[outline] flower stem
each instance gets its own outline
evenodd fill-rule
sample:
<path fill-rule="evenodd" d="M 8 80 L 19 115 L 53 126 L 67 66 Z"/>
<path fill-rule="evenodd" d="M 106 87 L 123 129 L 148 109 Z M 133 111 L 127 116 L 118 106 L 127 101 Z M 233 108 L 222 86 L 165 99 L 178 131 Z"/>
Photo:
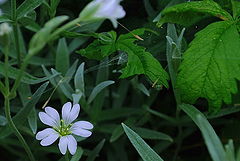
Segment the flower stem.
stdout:
<path fill-rule="evenodd" d="M 25 150 L 26 151 L 28 156 L 31 161 L 35 161 L 35 159 L 30 149 L 25 140 L 21 134 L 16 127 L 11 117 L 10 108 L 10 103 L 9 96 L 8 96 L 6 97 L 5 98 L 5 103 L 4 101 L 5 107 L 5 112 L 6 118 L 8 122 L 9 127 L 13 130 L 14 133 L 17 137 L 23 146 Z"/>
<path fill-rule="evenodd" d="M 10 97 L 9 80 L 8 74 L 9 60 L 8 62 L 9 56 L 8 58 L 9 52 L 9 35 L 5 35 L 6 37 L 6 44 L 4 52 L 5 60 L 4 68 L 5 72 L 5 83 L 4 102 L 5 112 L 6 118 L 8 122 L 8 124 L 11 129 L 17 137 L 23 146 L 28 155 L 28 156 L 31 161 L 35 161 L 34 157 L 29 147 L 21 134 L 16 127 L 11 117 L 10 106 Z"/>

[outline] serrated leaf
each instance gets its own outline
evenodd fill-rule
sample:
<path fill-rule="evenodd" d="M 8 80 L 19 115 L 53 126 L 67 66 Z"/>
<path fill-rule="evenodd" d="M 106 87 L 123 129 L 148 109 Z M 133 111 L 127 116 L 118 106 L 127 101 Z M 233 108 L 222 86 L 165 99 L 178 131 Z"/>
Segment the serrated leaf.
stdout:
<path fill-rule="evenodd" d="M 199 32 L 195 35 L 195 39 L 190 43 L 190 46 L 187 50 L 183 55 L 183 61 L 180 67 L 180 71 L 177 78 L 177 87 L 181 92 L 181 96 L 183 101 L 193 103 L 200 97 L 206 98 L 210 105 L 209 107 L 210 111 L 217 111 L 220 107 L 223 101 L 228 104 L 231 103 L 231 94 L 237 92 L 237 87 L 235 79 L 240 80 L 240 64 L 237 58 L 240 56 L 240 38 L 237 29 L 236 25 L 231 22 L 225 21 L 220 22 L 212 23 L 204 29 Z"/>
<path fill-rule="evenodd" d="M 161 85 L 165 85 L 163 86 L 168 87 L 168 82 L 166 81 L 170 78 L 169 77 L 167 73 L 162 67 L 158 60 L 153 57 L 151 53 L 147 52 L 144 47 L 138 46 L 133 42 L 137 40 L 131 33 L 127 34 L 125 34 L 120 36 L 117 41 L 117 49 L 123 51 L 125 51 L 128 55 L 128 61 L 126 67 L 122 69 L 122 74 L 119 78 L 125 78 L 138 74 L 143 74 L 147 76 L 151 81 L 154 84 Z M 137 35 L 140 35 L 144 33 L 144 29 L 141 29 L 131 32 Z"/>
<path fill-rule="evenodd" d="M 144 161 L 163 161 L 161 157 L 147 144 L 146 143 L 140 136 L 124 124 L 122 123 L 123 128 L 128 137 L 132 144 L 138 152 L 141 157 Z"/>
<path fill-rule="evenodd" d="M 25 0 L 17 9 L 17 18 L 20 18 L 26 15 L 30 12 L 32 11 L 43 3 L 43 0 Z"/>
<path fill-rule="evenodd" d="M 182 25 L 187 26 L 191 25 L 200 20 L 208 15 L 214 16 L 219 18 L 223 20 L 231 20 L 232 16 L 226 11 L 222 9 L 220 5 L 213 1 L 207 0 L 203 1 L 194 1 L 178 4 L 174 6 L 169 7 L 163 10 L 160 14 L 159 19 L 154 20 L 159 22 L 157 23 L 158 27 L 165 23 L 177 23 Z"/>
<path fill-rule="evenodd" d="M 63 38 L 59 40 L 58 43 L 56 57 L 56 62 L 55 64 L 56 70 L 60 72 L 64 75 L 67 71 L 69 68 L 69 60 L 70 54 L 68 50 L 67 43 L 65 39 L 66 38 Z"/>
<path fill-rule="evenodd" d="M 180 107 L 186 113 L 190 116 L 190 117 L 195 123 L 199 128 L 202 133 L 203 136 L 208 149 L 211 156 L 214 161 L 226 161 L 226 155 L 222 144 L 219 138 L 212 127 L 203 114 L 194 107 L 194 106 L 186 104 L 181 104 Z"/>
<path fill-rule="evenodd" d="M 93 41 L 87 48 L 77 51 L 77 53 L 81 54 L 81 55 L 86 57 L 90 59 L 102 60 L 104 58 L 116 51 L 115 43 L 116 39 L 116 34 L 114 31 L 110 31 L 112 32 L 102 33 L 98 34 L 98 39 Z"/>

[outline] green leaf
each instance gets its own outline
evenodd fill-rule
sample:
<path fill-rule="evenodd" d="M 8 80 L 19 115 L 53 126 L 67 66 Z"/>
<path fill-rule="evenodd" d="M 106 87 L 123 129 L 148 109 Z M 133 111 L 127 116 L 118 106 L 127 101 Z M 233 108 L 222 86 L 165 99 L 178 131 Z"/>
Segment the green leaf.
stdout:
<path fill-rule="evenodd" d="M 116 83 L 114 81 L 108 80 L 109 81 L 105 81 L 98 84 L 92 91 L 89 97 L 87 102 L 88 102 L 89 105 L 99 93 L 105 88 L 110 85 Z"/>
<path fill-rule="evenodd" d="M 160 140 L 164 140 L 168 141 L 173 142 L 173 139 L 168 135 L 164 133 L 148 129 L 144 128 L 134 127 L 133 130 L 136 131 L 137 134 L 141 136 L 140 137 L 144 138 L 145 139 L 151 139 Z"/>
<path fill-rule="evenodd" d="M 140 30 L 135 30 L 131 33 L 125 34 L 120 36 L 117 41 L 117 49 L 126 52 L 128 55 L 128 61 L 126 67 L 122 69 L 122 74 L 119 78 L 125 78 L 138 74 L 143 74 L 147 76 L 151 81 L 154 84 L 161 85 L 165 85 L 163 86 L 168 87 L 168 82 L 166 81 L 170 78 L 169 77 L 167 73 L 162 67 L 158 60 L 153 57 L 151 53 L 147 52 L 144 47 L 138 46 L 134 43 L 137 39 L 136 38 L 132 36 L 132 33 L 139 35 L 143 34 L 145 29 L 138 29 Z"/>
<path fill-rule="evenodd" d="M 227 145 L 225 145 L 225 149 L 226 153 L 227 161 L 236 161 L 235 158 L 235 151 L 233 143 L 233 140 L 229 139 L 231 140 L 229 140 Z"/>
<path fill-rule="evenodd" d="M 191 118 L 199 128 L 202 133 L 203 136 L 209 152 L 211 156 L 214 161 L 226 161 L 226 155 L 222 144 L 219 138 L 216 134 L 214 130 L 203 114 L 194 107 L 194 106 L 186 104 L 183 104 L 179 106 L 184 112 L 188 114 L 189 118 L 190 116 Z"/>
<path fill-rule="evenodd" d="M 191 25 L 195 23 L 208 15 L 214 16 L 219 18 L 223 20 L 231 20 L 232 16 L 226 11 L 221 8 L 217 3 L 211 0 L 207 0 L 203 1 L 194 1 L 178 4 L 174 6 L 169 7 L 165 9 L 161 12 L 161 16 L 157 16 L 159 18 L 154 20 L 159 22 L 156 25 L 161 26 L 165 23 L 177 23 L 182 25 L 187 26 Z"/>
<path fill-rule="evenodd" d="M 29 115 L 31 111 L 35 106 L 44 92 L 49 82 L 45 82 L 47 83 L 42 84 L 32 96 L 30 101 L 12 118 L 16 126 L 18 127 L 24 123 Z M 12 133 L 11 129 L 7 126 L 0 128 L 0 139 L 4 138 Z"/>
<path fill-rule="evenodd" d="M 144 47 L 139 46 L 134 43 L 138 39 L 132 35 L 142 35 L 146 29 L 138 29 L 126 34 L 120 35 L 116 41 L 116 33 L 112 31 L 107 33 L 102 33 L 97 35 L 98 39 L 91 43 L 88 47 L 77 52 L 86 57 L 90 59 L 102 60 L 104 58 L 119 50 L 123 52 L 126 52 L 128 56 L 128 60 L 127 64 L 125 68 L 123 68 L 122 74 L 119 78 L 125 78 L 139 74 L 144 74 L 150 79 L 152 83 L 158 86 L 163 85 L 168 88 L 168 75 L 166 71 L 162 67 L 158 60 L 153 57 L 151 53 L 147 52 Z"/>
<path fill-rule="evenodd" d="M 97 157 L 99 153 L 103 147 L 104 143 L 105 143 L 105 139 L 102 140 L 102 141 L 98 143 L 98 144 L 89 154 L 86 160 L 87 161 L 94 161 Z"/>
<path fill-rule="evenodd" d="M 68 17 L 66 16 L 58 16 L 48 21 L 41 30 L 38 31 L 32 38 L 29 44 L 29 49 L 28 53 L 30 56 L 34 55 L 42 49 L 50 39 L 51 38 L 50 35 L 59 25 L 68 19 Z"/>
<path fill-rule="evenodd" d="M 240 2 L 236 0 L 231 0 L 233 13 L 233 17 L 237 19 L 240 15 Z"/>
<path fill-rule="evenodd" d="M 17 18 L 20 18 L 26 15 L 32 11 L 43 3 L 43 0 L 25 0 L 17 9 Z"/>
<path fill-rule="evenodd" d="M 231 22 L 225 21 L 220 22 L 212 23 L 204 29 L 199 32 L 195 35 L 195 39 L 190 43 L 189 47 L 183 56 L 183 61 L 180 67 L 180 71 L 177 78 L 177 87 L 181 92 L 182 100 L 186 102 L 193 103 L 200 97 L 206 98 L 210 104 L 209 111 L 215 112 L 219 109 L 223 101 L 228 104 L 231 103 L 231 94 L 237 92 L 237 87 L 235 79 L 240 80 L 240 64 L 237 58 L 240 56 L 240 38 L 237 29 L 236 25 Z"/>
<path fill-rule="evenodd" d="M 28 118 L 26 119 L 28 119 L 28 123 L 34 135 L 35 133 L 36 135 L 37 129 L 37 113 L 34 107 L 29 114 Z"/>
<path fill-rule="evenodd" d="M 21 80 L 21 82 L 28 84 L 37 84 L 48 80 L 56 76 L 57 74 L 49 76 L 49 77 L 38 78 L 31 75 L 25 72 L 24 73 L 24 74 Z M 20 70 L 13 67 L 8 67 L 9 71 L 8 72 L 10 78 L 15 79 L 16 79 L 20 72 Z M 4 76 L 5 75 L 4 68 L 4 63 L 0 62 L 0 74 Z"/>
<path fill-rule="evenodd" d="M 144 161 L 163 161 L 163 159 L 152 149 L 151 148 L 140 136 L 124 124 L 122 123 L 123 128 L 129 139 L 135 148 L 138 152 L 141 157 Z"/>
<path fill-rule="evenodd" d="M 55 64 L 56 70 L 60 72 L 64 75 L 67 71 L 69 68 L 69 59 L 70 53 L 69 53 L 66 40 L 63 38 L 59 40 L 57 48 L 56 58 L 56 62 Z"/>
<path fill-rule="evenodd" d="M 104 58 L 116 51 L 115 43 L 116 39 L 116 34 L 114 31 L 110 31 L 112 32 L 102 33 L 98 34 L 98 39 L 93 41 L 87 48 L 77 51 L 77 53 L 81 54 L 81 55 L 86 57 L 90 59 L 102 60 Z"/>
<path fill-rule="evenodd" d="M 83 149 L 80 147 L 78 147 L 76 152 L 72 157 L 70 161 L 79 161 L 81 158 L 83 154 Z"/>
<path fill-rule="evenodd" d="M 77 89 L 81 91 L 83 94 L 85 90 L 84 75 L 84 63 L 82 63 L 78 68 L 75 75 L 74 80 L 75 89 Z"/>

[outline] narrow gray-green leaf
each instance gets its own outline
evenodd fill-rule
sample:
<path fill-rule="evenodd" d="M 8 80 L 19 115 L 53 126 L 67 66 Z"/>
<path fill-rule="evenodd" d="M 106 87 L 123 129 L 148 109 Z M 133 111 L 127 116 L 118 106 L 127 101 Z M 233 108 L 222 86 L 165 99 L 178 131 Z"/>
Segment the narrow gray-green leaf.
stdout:
<path fill-rule="evenodd" d="M 42 4 L 43 0 L 25 0 L 17 9 L 17 18 L 20 18 L 26 15 L 30 12 L 32 11 L 36 8 Z"/>
<path fill-rule="evenodd" d="M 116 82 L 109 80 L 107 81 L 102 82 L 95 87 L 92 91 L 88 99 L 88 104 L 90 104 L 98 94 L 100 92 L 105 88 L 110 85 Z"/>
<path fill-rule="evenodd" d="M 132 144 L 138 152 L 141 157 L 144 161 L 163 161 L 163 160 L 149 145 L 136 133 L 124 124 L 122 123 L 123 128 L 128 137 Z"/>
<path fill-rule="evenodd" d="M 74 82 L 75 88 L 76 89 L 80 90 L 84 95 L 84 87 L 85 89 L 84 84 L 85 84 L 84 81 L 84 63 L 82 63 L 78 68 L 74 78 Z"/>
<path fill-rule="evenodd" d="M 103 147 L 104 143 L 105 143 L 105 139 L 104 139 L 99 143 L 98 144 L 89 154 L 87 159 L 85 160 L 88 161 L 94 161 L 97 157 L 99 154 L 99 153 Z"/>
<path fill-rule="evenodd" d="M 79 161 L 81 158 L 83 153 L 83 149 L 80 147 L 78 147 L 76 152 L 72 157 L 70 161 Z"/>
<path fill-rule="evenodd" d="M 64 39 L 66 38 L 63 38 L 59 40 L 57 48 L 56 58 L 56 62 L 55 64 L 56 70 L 60 72 L 64 75 L 65 75 L 65 74 L 69 68 L 69 52 L 66 40 Z"/>
<path fill-rule="evenodd" d="M 223 146 L 219 138 L 210 124 L 202 113 L 193 106 L 191 105 L 185 104 L 181 104 L 180 107 L 184 112 L 188 114 L 188 115 L 195 123 L 199 128 L 202 133 L 203 136 L 208 149 L 211 156 L 214 161 L 226 161 L 226 154 L 224 150 Z"/>

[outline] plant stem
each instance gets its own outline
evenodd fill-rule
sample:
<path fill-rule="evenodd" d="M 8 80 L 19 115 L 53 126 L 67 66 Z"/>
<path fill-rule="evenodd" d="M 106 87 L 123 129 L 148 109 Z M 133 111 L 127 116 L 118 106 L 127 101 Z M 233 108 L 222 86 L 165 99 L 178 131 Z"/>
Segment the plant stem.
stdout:
<path fill-rule="evenodd" d="M 5 62 L 4 66 L 5 74 L 5 85 L 4 102 L 5 112 L 6 118 L 8 122 L 8 124 L 11 129 L 17 137 L 23 146 L 28 155 L 28 156 L 31 161 L 35 161 L 34 157 L 29 147 L 21 134 L 16 127 L 11 117 L 10 106 L 10 95 L 8 71 L 9 63 L 8 61 L 9 57 L 8 58 L 9 52 L 9 35 L 5 35 L 6 37 L 6 44 L 4 52 L 5 56 Z"/>
<path fill-rule="evenodd" d="M 14 38 L 16 50 L 17 56 L 18 65 L 20 68 L 21 62 L 21 58 L 20 47 L 19 43 L 18 28 L 17 20 L 16 9 L 16 0 L 11 0 L 11 18 L 13 22 L 13 26 Z"/>
<path fill-rule="evenodd" d="M 13 130 L 14 133 L 17 137 L 23 146 L 25 150 L 26 151 L 28 156 L 31 161 L 35 161 L 35 159 L 29 147 L 21 134 L 16 127 L 11 117 L 10 108 L 10 103 L 9 96 L 6 96 L 5 99 L 5 103 L 4 101 L 5 107 L 5 112 L 6 118 L 8 122 L 9 127 Z"/>

